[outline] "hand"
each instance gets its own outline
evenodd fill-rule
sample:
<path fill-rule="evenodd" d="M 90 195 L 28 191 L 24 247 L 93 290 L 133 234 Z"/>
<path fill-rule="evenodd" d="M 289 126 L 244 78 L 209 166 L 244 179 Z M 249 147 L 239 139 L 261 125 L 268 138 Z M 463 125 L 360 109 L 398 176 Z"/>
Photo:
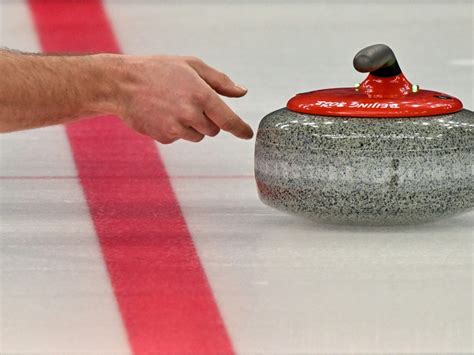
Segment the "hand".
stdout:
<path fill-rule="evenodd" d="M 217 94 L 229 97 L 240 97 L 245 95 L 248 90 L 234 84 L 228 76 L 212 68 L 199 59 L 192 57 L 164 56 L 137 57 L 131 56 L 123 56 L 127 81 L 124 87 L 126 93 L 119 114 L 128 125 L 140 133 L 147 135 L 164 144 L 168 144 L 180 139 L 196 142 L 200 141 L 206 136 L 216 136 L 222 130 L 227 131 L 240 138 L 247 139 L 253 138 L 252 128 L 233 112 Z"/>

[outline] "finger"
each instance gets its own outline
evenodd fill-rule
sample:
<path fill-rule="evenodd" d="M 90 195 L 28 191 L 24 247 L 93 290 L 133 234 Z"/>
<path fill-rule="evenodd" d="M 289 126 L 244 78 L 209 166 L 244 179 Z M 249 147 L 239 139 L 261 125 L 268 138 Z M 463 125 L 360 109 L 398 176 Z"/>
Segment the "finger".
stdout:
<path fill-rule="evenodd" d="M 203 138 L 204 140 L 204 135 L 200 133 L 194 129 L 190 127 L 184 127 L 182 133 L 181 138 L 188 141 L 195 142 L 200 142 Z"/>
<path fill-rule="evenodd" d="M 229 132 L 239 138 L 248 139 L 252 138 L 253 134 L 251 127 L 232 111 L 217 94 L 212 94 L 205 105 L 204 110 L 207 117 L 214 122 L 217 126 L 225 131 Z"/>
<path fill-rule="evenodd" d="M 225 74 L 211 67 L 202 61 L 196 58 L 193 58 L 188 61 L 192 68 L 194 68 L 201 78 L 205 81 L 217 92 L 222 95 L 230 97 L 239 97 L 243 96 L 247 93 L 247 89 L 241 86 L 237 85 Z"/>
<path fill-rule="evenodd" d="M 174 142 L 180 139 L 182 128 L 180 125 L 175 125 L 172 130 L 172 132 L 164 131 L 157 129 L 153 126 L 148 127 L 145 134 L 149 136 L 153 139 L 163 144 L 169 144 Z"/>
<path fill-rule="evenodd" d="M 177 137 L 169 137 L 161 135 L 149 135 L 151 138 L 162 144 L 170 144 L 178 140 L 180 139 Z"/>
<path fill-rule="evenodd" d="M 197 131 L 202 134 L 212 137 L 216 136 L 220 131 L 220 128 L 205 115 L 205 113 L 202 113 L 200 118 L 196 119 L 192 124 L 192 127 Z"/>

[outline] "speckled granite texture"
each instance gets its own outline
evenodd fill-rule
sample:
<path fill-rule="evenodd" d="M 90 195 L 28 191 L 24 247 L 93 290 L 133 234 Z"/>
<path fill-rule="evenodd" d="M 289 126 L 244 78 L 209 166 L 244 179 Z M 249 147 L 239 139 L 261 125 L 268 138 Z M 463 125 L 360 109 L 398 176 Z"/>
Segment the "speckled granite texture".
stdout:
<path fill-rule="evenodd" d="M 474 134 L 474 113 L 466 109 L 454 114 L 431 117 L 403 118 L 354 118 L 305 115 L 281 109 L 268 115 L 261 121 L 257 136 L 255 151 L 255 174 L 260 197 L 264 203 L 281 210 L 327 223 L 384 225 L 420 223 L 455 214 L 472 208 L 474 204 L 473 158 Z"/>

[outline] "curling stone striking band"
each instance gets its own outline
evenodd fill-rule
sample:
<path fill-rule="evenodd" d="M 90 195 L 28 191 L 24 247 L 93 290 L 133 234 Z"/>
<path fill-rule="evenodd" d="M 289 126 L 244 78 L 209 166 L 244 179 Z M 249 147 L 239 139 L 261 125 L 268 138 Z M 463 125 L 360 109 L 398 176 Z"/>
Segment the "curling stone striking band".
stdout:
<path fill-rule="evenodd" d="M 384 225 L 419 223 L 466 211 L 474 206 L 474 182 L 473 177 L 474 113 L 462 108 L 462 103 L 452 96 L 437 92 L 417 89 L 402 75 L 395 57 L 391 49 L 383 45 L 376 45 L 361 50 L 353 60 L 357 70 L 370 73 L 367 79 L 357 88 L 325 89 L 297 95 L 289 101 L 287 107 L 267 115 L 261 122 L 258 130 L 255 151 L 255 175 L 260 198 L 264 203 L 281 210 L 327 223 Z"/>

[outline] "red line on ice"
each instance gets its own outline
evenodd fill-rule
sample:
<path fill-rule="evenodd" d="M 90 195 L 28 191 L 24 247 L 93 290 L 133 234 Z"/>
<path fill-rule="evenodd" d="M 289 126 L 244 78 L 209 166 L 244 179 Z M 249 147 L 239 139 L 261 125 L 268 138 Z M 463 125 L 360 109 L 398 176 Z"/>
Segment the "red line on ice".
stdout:
<path fill-rule="evenodd" d="M 79 176 L 101 246 L 102 251 L 132 350 L 137 354 L 177 353 L 182 354 L 216 353 L 223 354 L 233 353 L 233 349 L 209 285 L 167 174 L 153 141 L 134 133 L 115 117 L 103 117 L 69 124 L 66 128 Z M 30 0 L 29 5 L 43 50 L 47 52 L 109 52 L 116 53 L 120 51 L 102 4 L 97 0 Z"/>

